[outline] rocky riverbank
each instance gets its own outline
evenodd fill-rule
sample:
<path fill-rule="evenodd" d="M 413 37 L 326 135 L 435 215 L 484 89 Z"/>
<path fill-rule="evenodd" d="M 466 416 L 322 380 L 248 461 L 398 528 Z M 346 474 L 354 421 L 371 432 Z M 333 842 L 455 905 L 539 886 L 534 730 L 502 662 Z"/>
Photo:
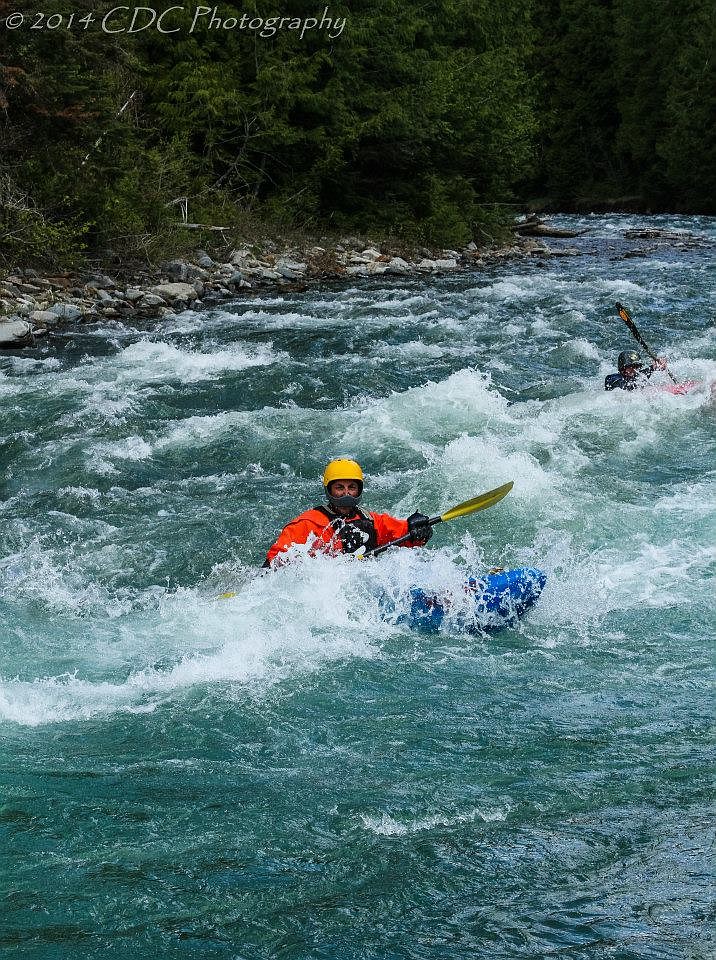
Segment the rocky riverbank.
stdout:
<path fill-rule="evenodd" d="M 465 269 L 478 269 L 503 258 L 577 255 L 579 250 L 567 248 L 549 248 L 544 242 L 516 233 L 514 241 L 506 245 L 479 249 L 473 242 L 461 251 L 419 249 L 408 252 L 353 237 L 325 246 L 318 244 L 302 249 L 267 241 L 227 251 L 226 257 L 210 256 L 206 251 L 196 250 L 191 258 L 166 261 L 154 269 L 142 268 L 122 271 L 122 275 L 91 271 L 43 275 L 33 269 L 15 269 L 0 277 L 0 349 L 17 349 L 31 345 L 55 327 L 78 322 L 95 322 L 103 319 L 138 320 L 171 316 L 188 308 L 199 309 L 233 298 L 248 296 L 271 289 L 300 291 L 315 283 L 381 275 L 433 275 Z"/>

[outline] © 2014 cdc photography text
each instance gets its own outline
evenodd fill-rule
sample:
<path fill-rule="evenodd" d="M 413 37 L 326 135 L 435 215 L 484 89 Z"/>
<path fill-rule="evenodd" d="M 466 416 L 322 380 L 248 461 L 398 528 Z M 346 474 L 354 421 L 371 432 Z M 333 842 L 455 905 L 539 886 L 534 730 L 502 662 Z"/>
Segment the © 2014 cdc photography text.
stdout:
<path fill-rule="evenodd" d="M 276 15 L 263 17 L 248 13 L 229 12 L 217 5 L 188 7 L 176 5 L 160 10 L 146 6 L 131 6 L 117 5 L 102 15 L 91 12 L 46 13 L 40 10 L 32 13 L 13 12 L 0 20 L 0 25 L 7 30 L 78 31 L 97 30 L 109 34 L 136 34 L 149 30 L 168 35 L 206 31 L 247 31 L 268 39 L 283 30 L 298 32 L 301 39 L 311 31 L 323 32 L 330 40 L 338 39 L 345 29 L 347 18 L 331 15 L 329 6 L 325 7 L 320 15 L 301 17 Z"/>

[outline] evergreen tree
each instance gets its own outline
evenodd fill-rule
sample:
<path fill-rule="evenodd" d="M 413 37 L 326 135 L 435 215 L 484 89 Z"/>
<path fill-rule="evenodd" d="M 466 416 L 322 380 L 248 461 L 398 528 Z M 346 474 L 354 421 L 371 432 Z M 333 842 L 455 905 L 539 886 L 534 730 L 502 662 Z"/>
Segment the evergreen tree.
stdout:
<path fill-rule="evenodd" d="M 532 188 L 546 191 L 555 205 L 589 205 L 613 198 L 629 198 L 645 209 L 711 212 L 714 205 L 714 73 L 712 51 L 715 37 L 713 5 L 701 0 L 538 0 L 534 10 L 537 38 L 533 74 L 539 71 L 541 92 L 539 109 L 543 142 L 540 181 Z"/>
<path fill-rule="evenodd" d="M 7 257 L 75 258 L 82 248 L 160 252 L 151 245 L 170 236 L 178 199 L 187 198 L 191 220 L 235 225 L 252 216 L 277 225 L 376 231 L 421 242 L 454 245 L 492 234 L 493 224 L 526 181 L 566 206 L 635 194 L 654 209 L 713 210 L 713 10 L 706 0 L 451 0 L 361 0 L 330 8 L 329 15 L 348 20 L 342 34 L 329 39 L 325 31 L 277 31 L 189 29 L 195 9 L 170 14 L 176 33 L 109 34 L 96 26 L 111 4 L 95 9 L 79 0 L 74 17 L 92 13 L 95 25 L 82 29 L 4 31 L 0 56 L 0 247 Z M 265 21 L 277 14 L 274 0 L 219 6 L 219 16 Z M 283 0 L 281 16 L 296 19 L 316 14 L 304 0 Z M 47 0 L 43 13 L 69 16 L 59 0 Z M 535 173 L 535 140 L 539 140 L 539 170 Z"/>
<path fill-rule="evenodd" d="M 666 120 L 665 129 L 657 144 L 657 154 L 665 161 L 667 187 L 672 195 L 676 197 L 681 209 L 714 215 L 716 211 L 716 65 L 713 52 L 716 47 L 716 11 L 711 5 L 699 4 L 689 20 L 689 28 L 674 59 L 670 83 L 666 93 Z"/>
<path fill-rule="evenodd" d="M 539 0 L 534 14 L 540 31 L 534 61 L 535 74 L 539 71 L 541 83 L 541 128 L 543 137 L 542 164 L 544 189 L 559 202 L 570 204 L 584 197 L 596 198 L 600 194 L 623 193 L 623 169 L 615 156 L 614 143 L 619 126 L 612 3 L 589 0 Z"/>

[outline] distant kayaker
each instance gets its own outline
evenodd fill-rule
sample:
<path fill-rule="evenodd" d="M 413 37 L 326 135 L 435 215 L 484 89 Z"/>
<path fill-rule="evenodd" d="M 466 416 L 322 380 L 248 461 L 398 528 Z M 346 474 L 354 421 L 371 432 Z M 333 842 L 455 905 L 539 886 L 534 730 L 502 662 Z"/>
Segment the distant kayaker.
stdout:
<path fill-rule="evenodd" d="M 649 366 L 645 366 L 638 351 L 631 350 L 621 352 L 618 357 L 618 373 L 609 374 L 605 379 L 605 390 L 621 389 L 631 391 L 639 388 L 645 385 L 648 378 L 657 370 L 666 370 L 666 362 L 665 358 L 659 358 Z"/>
<path fill-rule="evenodd" d="M 405 520 L 395 518 L 388 514 L 369 512 L 358 506 L 363 491 L 364 477 L 360 465 L 351 459 L 334 459 L 326 466 L 323 476 L 323 483 L 328 505 L 315 507 L 301 514 L 286 525 L 267 553 L 265 567 L 276 565 L 276 558 L 295 544 L 304 544 L 312 540 L 314 551 L 335 555 L 341 553 L 355 553 L 363 548 L 370 550 L 411 533 L 411 539 L 402 545 L 410 547 L 425 545 L 433 533 L 427 515 L 416 512 Z"/>

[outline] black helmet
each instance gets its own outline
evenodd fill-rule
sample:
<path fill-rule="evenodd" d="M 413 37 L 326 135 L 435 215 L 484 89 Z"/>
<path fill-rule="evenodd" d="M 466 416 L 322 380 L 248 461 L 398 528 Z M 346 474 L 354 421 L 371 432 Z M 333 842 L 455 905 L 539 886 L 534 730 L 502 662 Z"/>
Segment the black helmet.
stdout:
<path fill-rule="evenodd" d="M 618 357 L 618 370 L 621 375 L 626 367 L 642 368 L 643 364 L 640 355 L 637 351 L 631 350 L 621 352 Z"/>

